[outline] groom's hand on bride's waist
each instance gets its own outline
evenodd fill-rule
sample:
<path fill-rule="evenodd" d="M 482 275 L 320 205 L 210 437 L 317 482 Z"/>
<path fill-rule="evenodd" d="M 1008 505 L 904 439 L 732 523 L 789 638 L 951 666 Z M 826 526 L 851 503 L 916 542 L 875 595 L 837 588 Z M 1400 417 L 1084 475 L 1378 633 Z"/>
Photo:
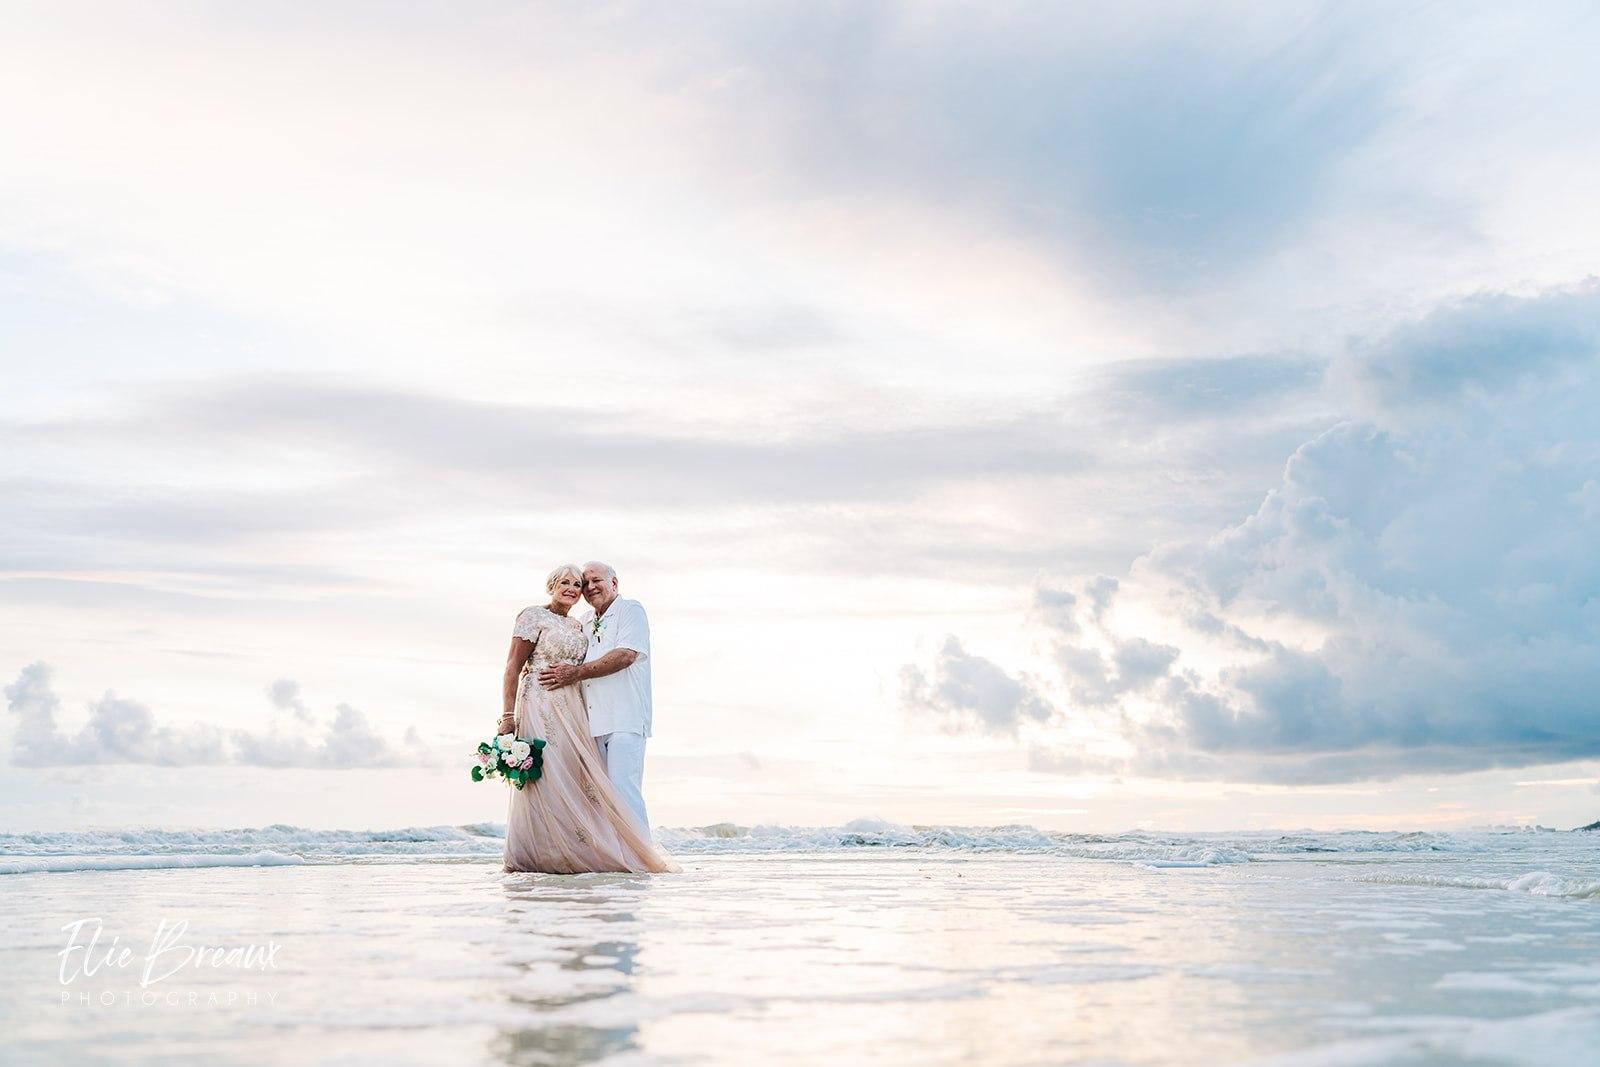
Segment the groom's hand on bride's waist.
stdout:
<path fill-rule="evenodd" d="M 639 658 L 639 652 L 628 648 L 615 648 L 598 659 L 582 665 L 572 664 L 560 664 L 548 666 L 541 670 L 538 676 L 539 684 L 546 690 L 560 688 L 580 680 L 603 677 L 616 673 L 629 667 Z"/>
<path fill-rule="evenodd" d="M 540 686 L 547 690 L 557 689 L 573 683 L 580 678 L 580 666 L 573 664 L 558 664 L 545 667 L 540 672 L 538 678 Z"/>

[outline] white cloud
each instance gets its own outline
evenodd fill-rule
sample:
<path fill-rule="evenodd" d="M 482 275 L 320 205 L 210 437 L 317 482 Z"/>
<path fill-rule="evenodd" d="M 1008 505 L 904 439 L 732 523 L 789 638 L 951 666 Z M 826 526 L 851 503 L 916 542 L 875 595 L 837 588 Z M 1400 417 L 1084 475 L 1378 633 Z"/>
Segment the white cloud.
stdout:
<path fill-rule="evenodd" d="M 1415 414 L 1416 405 L 1435 404 L 1448 405 L 1471 398 L 1489 401 L 1519 387 L 1547 391 L 1552 376 L 1563 370 L 1575 370 L 1588 377 L 1600 343 L 1600 281 L 1592 279 L 1584 284 L 1545 292 L 1536 299 L 1503 293 L 1479 294 L 1439 308 L 1417 321 L 1397 328 L 1374 344 L 1359 346 L 1337 368 L 1354 383 L 1362 399 L 1403 420 Z"/>
<path fill-rule="evenodd" d="M 1109 770 L 1142 775 L 1310 782 L 1563 762 L 1600 755 L 1600 527 L 1584 495 L 1600 457 L 1600 286 L 1589 284 L 1529 298 L 1476 298 L 1439 311 L 1364 350 L 1359 371 L 1388 390 L 1379 424 L 1345 421 L 1301 446 L 1253 515 L 1209 538 L 1163 546 L 1136 563 L 1129 583 L 1092 579 L 1078 596 L 1047 589 L 1040 598 L 1071 712 L 1096 722 L 1123 742 L 1124 755 L 1039 749 L 1034 765 L 1062 771 Z M 1142 619 L 1165 635 L 1151 641 L 1129 619 Z"/>
<path fill-rule="evenodd" d="M 278 678 L 267 687 L 268 698 L 275 708 L 292 712 L 301 722 L 310 722 L 314 717 L 302 698 L 298 682 L 288 678 Z"/>
<path fill-rule="evenodd" d="M 1267 458 L 1329 418 L 1320 399 L 1321 364 L 1304 358 L 1122 362 L 1084 380 L 1078 391 L 997 411 L 983 408 L 887 418 L 857 428 L 819 412 L 811 424 L 778 432 L 680 413 L 621 412 L 593 421 L 549 404 L 477 401 L 426 392 L 329 383 L 300 377 L 238 378 L 135 394 L 115 405 L 47 419 L 0 419 L 0 440 L 29 474 L 0 481 L 0 506 L 15 518 L 0 534 L 0 570 L 185 574 L 238 585 L 353 588 L 365 584 L 346 552 L 308 559 L 306 551 L 350 537 L 371 538 L 415 524 L 516 520 L 536 508 L 544 521 L 580 523 L 584 508 L 663 518 L 669 531 L 689 516 L 715 531 L 721 522 L 741 529 L 729 551 L 749 550 L 765 566 L 885 567 L 936 574 L 960 564 L 1017 579 L 1066 551 L 1123 565 L 1151 541 L 1219 521 L 1272 471 Z M 804 536 L 791 561 L 773 548 Z M 184 485 L 172 485 L 171 463 L 183 465 Z M 772 531 L 751 538 L 752 521 Z M 580 489 L 602 484 L 601 497 Z"/>
<path fill-rule="evenodd" d="M 49 668 L 43 663 L 33 663 L 24 668 L 16 680 L 5 688 L 9 711 L 15 718 L 11 749 L 12 763 L 28 765 L 40 765 L 52 759 L 64 744 L 56 730 L 55 717 L 61 703 L 51 688 Z"/>
<path fill-rule="evenodd" d="M 1023 724 L 1037 724 L 1049 719 L 1054 712 L 1027 678 L 1015 679 L 992 661 L 967 652 L 955 636 L 947 637 L 935 658 L 930 673 L 908 664 L 901 672 L 902 703 L 915 714 L 934 716 L 950 729 L 975 728 L 992 734 L 1015 735 Z"/>
<path fill-rule="evenodd" d="M 374 729 L 360 711 L 344 703 L 337 706 L 335 717 L 319 735 L 296 732 L 276 723 L 264 731 L 228 730 L 202 723 L 179 727 L 160 725 L 150 708 L 109 692 L 91 705 L 89 719 L 75 735 L 63 734 L 55 720 L 61 704 L 52 689 L 50 668 L 43 663 L 30 663 L 4 691 L 15 724 L 10 761 L 17 766 L 44 767 L 86 764 L 142 764 L 177 767 L 231 764 L 278 768 L 325 768 L 392 767 L 436 764 L 438 760 L 412 727 L 397 739 Z M 275 701 L 281 697 L 303 710 L 296 683 L 282 678 L 268 690 Z"/>

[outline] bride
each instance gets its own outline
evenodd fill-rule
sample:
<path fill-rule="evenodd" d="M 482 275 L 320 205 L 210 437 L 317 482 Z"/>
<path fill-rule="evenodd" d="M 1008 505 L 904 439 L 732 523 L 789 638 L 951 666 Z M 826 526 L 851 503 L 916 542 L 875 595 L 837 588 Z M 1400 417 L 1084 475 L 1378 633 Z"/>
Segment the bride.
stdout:
<path fill-rule="evenodd" d="M 647 829 L 636 826 L 608 779 L 599 749 L 590 733 L 586 708 L 578 684 L 547 691 L 538 684 L 538 671 L 551 664 L 582 663 L 589 645 L 580 623 L 568 614 L 582 596 L 583 578 L 576 566 L 562 565 L 546 578 L 549 605 L 528 607 L 516 619 L 504 680 L 504 709 L 498 732 L 545 740 L 542 777 L 520 790 L 511 791 L 506 835 L 504 870 L 569 874 L 589 872 L 662 872 L 678 870 L 651 842 Z"/>

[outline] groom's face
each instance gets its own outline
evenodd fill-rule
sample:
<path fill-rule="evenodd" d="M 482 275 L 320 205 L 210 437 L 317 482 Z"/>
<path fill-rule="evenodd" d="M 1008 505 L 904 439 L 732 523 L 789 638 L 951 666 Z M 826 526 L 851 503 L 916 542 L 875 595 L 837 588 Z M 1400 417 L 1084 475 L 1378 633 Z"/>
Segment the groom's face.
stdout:
<path fill-rule="evenodd" d="M 587 568 L 584 572 L 584 595 L 589 604 L 598 611 L 611 602 L 617 596 L 617 581 L 615 577 L 610 577 L 597 568 Z"/>

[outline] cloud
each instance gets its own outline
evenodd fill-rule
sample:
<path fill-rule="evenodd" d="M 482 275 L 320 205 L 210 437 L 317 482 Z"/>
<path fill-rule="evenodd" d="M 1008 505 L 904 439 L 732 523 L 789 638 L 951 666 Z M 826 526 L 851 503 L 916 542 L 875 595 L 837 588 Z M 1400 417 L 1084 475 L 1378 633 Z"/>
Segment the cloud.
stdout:
<path fill-rule="evenodd" d="M 16 681 L 8 685 L 4 692 L 15 725 L 12 740 L 12 762 L 27 765 L 38 765 L 51 758 L 62 748 L 55 726 L 55 717 L 61 704 L 51 688 L 51 676 L 48 666 L 42 663 L 33 663 L 23 668 Z"/>
<path fill-rule="evenodd" d="M 162 398 L 126 415 L 0 425 L 0 436 L 17 444 L 61 448 L 128 439 L 186 449 L 202 442 L 206 453 L 253 465 L 291 441 L 284 467 L 293 472 L 296 456 L 312 456 L 324 482 L 334 482 L 330 506 L 343 494 L 348 503 L 330 515 L 341 522 L 364 505 L 349 492 L 371 490 L 359 480 L 381 476 L 397 491 L 407 488 L 392 480 L 403 471 L 418 494 L 438 492 L 437 480 L 450 479 L 461 494 L 496 500 L 512 489 L 528 503 L 562 502 L 597 478 L 605 478 L 616 496 L 642 506 L 679 508 L 754 503 L 904 499 L 925 488 L 951 482 L 1068 475 L 1083 468 L 1087 454 L 1065 431 L 1060 414 L 1044 409 L 1022 414 L 866 430 L 811 427 L 797 433 L 747 433 L 641 417 L 586 418 L 571 409 L 539 405 L 467 400 L 427 393 L 281 379 L 207 385 Z M 237 492 L 198 488 L 192 495 L 145 495 L 136 508 L 89 492 L 75 515 L 58 506 L 62 526 L 85 531 L 114 525 L 161 536 L 234 537 L 250 532 Z M 269 531 L 306 513 L 284 505 Z M 14 493 L 48 488 L 37 482 L 14 482 L 5 488 Z M 288 505 L 290 493 L 277 493 L 265 502 Z M 31 501 L 38 508 L 52 504 L 42 496 Z"/>
<path fill-rule="evenodd" d="M 10 762 L 17 766 L 46 767 L 88 764 L 139 764 L 175 767 L 209 766 L 226 764 L 281 768 L 293 767 L 334 769 L 427 765 L 437 762 L 413 727 L 398 740 L 374 730 L 360 711 L 346 704 L 339 704 L 334 718 L 319 738 L 274 726 L 265 731 L 229 730 L 204 724 L 176 727 L 160 725 L 150 707 L 108 693 L 90 705 L 90 718 L 74 736 L 62 733 L 55 720 L 61 704 L 53 691 L 49 666 L 33 662 L 4 691 L 15 724 Z M 283 678 L 268 689 L 275 702 L 282 697 L 291 709 L 302 708 L 296 683 Z"/>
<path fill-rule="evenodd" d="M 1121 419 L 1167 424 L 1186 419 L 1236 419 L 1244 415 L 1283 417 L 1286 411 L 1300 410 L 1307 400 L 1317 398 L 1326 368 L 1326 360 L 1298 354 L 1202 358 L 1134 360 L 1108 364 L 1095 372 L 1098 407 L 1114 409 Z"/>
<path fill-rule="evenodd" d="M 230 735 L 240 763 L 266 767 L 303 767 L 337 769 L 370 766 L 394 766 L 430 763 L 414 727 L 408 729 L 399 742 L 373 729 L 362 712 L 342 702 L 336 708 L 335 716 L 320 740 L 280 730 L 262 732 L 234 731 Z"/>
<path fill-rule="evenodd" d="M 930 674 L 910 664 L 901 671 L 902 703 L 915 714 L 931 716 L 953 729 L 973 728 L 992 734 L 1015 735 L 1021 725 L 1039 723 L 1051 718 L 1052 710 L 1028 678 L 1013 678 L 991 660 L 966 652 L 956 637 L 949 636 L 935 657 Z"/>
<path fill-rule="evenodd" d="M 89 706 L 90 718 L 75 736 L 62 735 L 55 722 L 61 704 L 53 691 L 48 665 L 38 662 L 25 667 L 5 692 L 11 714 L 16 716 L 11 756 L 13 765 L 46 766 L 111 763 L 133 763 L 178 766 L 219 763 L 224 760 L 224 733 L 213 727 L 170 728 L 158 726 L 150 708 L 108 692 Z"/>
<path fill-rule="evenodd" d="M 1080 628 L 1076 620 L 1076 612 L 1079 598 L 1071 592 L 1047 587 L 1041 587 L 1035 591 L 1034 610 L 1047 627 L 1064 634 L 1077 634 Z"/>
<path fill-rule="evenodd" d="M 68 765 L 80 762 L 149 764 L 167 766 L 209 765 L 225 761 L 225 734 L 216 727 L 199 724 L 186 727 L 159 726 L 150 707 L 108 693 L 90 706 L 90 720 L 73 740 L 64 739 L 52 762 Z"/>
<path fill-rule="evenodd" d="M 1078 591 L 1042 590 L 1037 612 L 1049 629 L 1068 714 L 1096 724 L 1120 744 L 1120 753 L 1037 747 L 1032 760 L 1041 769 L 1283 782 L 1325 782 L 1561 762 L 1600 756 L 1600 516 L 1589 500 L 1600 452 L 1600 290 L 1590 283 L 1531 297 L 1475 298 L 1437 311 L 1365 348 L 1363 372 L 1394 400 L 1428 401 L 1383 411 L 1383 425 L 1352 419 L 1315 436 L 1290 456 L 1279 483 L 1247 518 L 1206 538 L 1162 546 L 1135 563 L 1128 580 L 1090 579 Z M 1161 640 L 1139 632 L 1154 613 Z M 1505 346 L 1495 353 L 1479 350 L 1483 338 Z"/>
<path fill-rule="evenodd" d="M 1035 591 L 1034 614 L 1054 636 L 1053 656 L 1073 706 L 1104 708 L 1124 695 L 1142 692 L 1166 674 L 1179 655 L 1178 648 L 1154 643 L 1140 637 L 1117 639 L 1109 634 L 1105 618 L 1121 585 L 1114 579 L 1103 575 L 1085 582 L 1081 596 L 1046 586 Z"/>
<path fill-rule="evenodd" d="M 1022 410 L 900 413 L 862 428 L 819 414 L 809 424 L 757 428 L 633 411 L 597 421 L 560 407 L 293 378 L 236 377 L 133 395 L 118 407 L 39 419 L 0 419 L 0 442 L 30 474 L 0 481 L 0 570 L 24 571 L 34 583 L 50 573 L 166 575 L 163 585 L 197 592 L 330 586 L 360 593 L 375 577 L 353 573 L 349 555 L 308 556 L 341 534 L 370 538 L 419 523 L 522 523 L 532 509 L 547 523 L 576 522 L 577 509 L 684 516 L 714 531 L 731 519 L 764 565 L 854 568 L 881 548 L 884 567 L 933 573 L 959 565 L 1014 579 L 1067 552 L 1120 567 L 1156 539 L 1210 526 L 1243 505 L 1286 447 L 1329 420 L 1317 399 L 1321 379 L 1300 358 L 1211 361 L 1186 372 L 1175 361 L 1125 361 L 1066 395 L 1036 397 Z M 1263 421 L 1239 416 L 1270 398 L 1275 410 Z M 186 470 L 181 492 L 164 472 L 175 462 Z M 693 553 L 706 542 L 698 529 L 680 551 Z M 1189 413 L 1172 425 L 1174 407 Z"/>
<path fill-rule="evenodd" d="M 287 678 L 279 678 L 270 684 L 267 689 L 268 698 L 275 708 L 292 712 L 301 722 L 309 722 L 314 718 L 302 698 L 298 682 Z"/>
<path fill-rule="evenodd" d="M 1485 293 L 1442 307 L 1416 322 L 1398 328 L 1374 344 L 1357 348 L 1339 367 L 1367 397 L 1383 409 L 1395 409 L 1423 403 L 1456 401 L 1471 395 L 1494 395 L 1519 384 L 1547 385 L 1551 374 L 1563 370 L 1588 371 L 1600 344 L 1600 279 L 1591 279 L 1579 285 L 1547 292 L 1535 298 L 1499 293 Z"/>
<path fill-rule="evenodd" d="M 1120 272 L 1148 285 L 1194 285 L 1270 252 L 1293 226 L 1322 204 L 1341 165 L 1391 120 L 1395 65 L 1365 22 L 1336 12 L 1258 11 L 1253 18 L 1174 7 L 1155 19 L 1084 8 L 1012 7 L 1002 18 L 987 10 L 801 6 L 773 18 L 730 20 L 715 29 L 710 103 L 743 110 L 726 118 L 744 154 L 772 161 L 757 171 L 806 194 L 863 195 L 886 189 L 958 212 L 975 213 L 1058 254 L 1095 262 L 1096 273 Z"/>

